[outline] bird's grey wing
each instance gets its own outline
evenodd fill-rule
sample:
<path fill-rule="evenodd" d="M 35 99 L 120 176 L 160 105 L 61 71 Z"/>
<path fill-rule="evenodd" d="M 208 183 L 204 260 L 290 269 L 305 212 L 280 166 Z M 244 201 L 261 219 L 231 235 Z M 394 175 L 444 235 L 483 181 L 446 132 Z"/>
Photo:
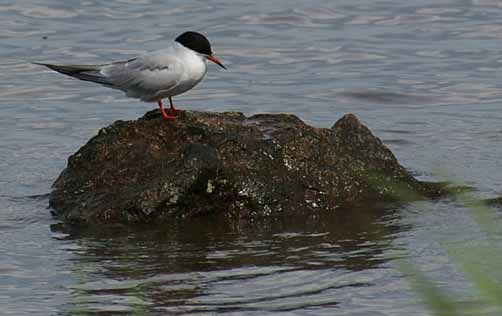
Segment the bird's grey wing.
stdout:
<path fill-rule="evenodd" d="M 145 101 L 155 100 L 157 96 L 169 91 L 178 85 L 183 69 L 183 62 L 176 55 L 172 47 L 143 55 L 129 60 L 97 65 L 60 65 L 41 63 L 34 63 L 45 66 L 60 73 L 83 80 L 95 82 L 111 88 L 118 89 L 126 92 L 128 96 L 140 98 Z"/>
<path fill-rule="evenodd" d="M 66 75 L 77 78 L 81 80 L 90 81 L 98 83 L 107 86 L 112 86 L 112 82 L 104 75 L 101 72 L 102 69 L 108 65 L 60 65 L 44 63 L 40 63 L 34 62 L 34 64 L 41 65 L 45 66 L 53 70 Z"/>
<path fill-rule="evenodd" d="M 120 62 L 111 64 L 101 69 L 101 74 L 106 77 L 117 88 L 132 94 L 154 94 L 160 91 L 168 90 L 174 87 L 179 83 L 180 75 L 183 71 L 183 63 L 168 49 L 140 56 L 125 62 Z"/>

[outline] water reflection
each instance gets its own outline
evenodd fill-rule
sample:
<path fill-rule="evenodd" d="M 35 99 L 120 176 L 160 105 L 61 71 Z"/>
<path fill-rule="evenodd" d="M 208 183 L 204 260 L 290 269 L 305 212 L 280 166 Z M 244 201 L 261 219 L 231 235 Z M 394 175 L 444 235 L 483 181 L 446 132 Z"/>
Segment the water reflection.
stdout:
<path fill-rule="evenodd" d="M 431 98 L 419 95 L 416 95 L 400 93 L 384 91 L 377 91 L 368 90 L 364 91 L 354 91 L 342 92 L 338 94 L 339 96 L 362 100 L 363 100 L 372 104 L 396 104 L 400 105 L 407 104 L 422 104 L 426 103 L 431 102 Z"/>
<path fill-rule="evenodd" d="M 236 311 L 282 311 L 313 308 L 336 308 L 340 294 L 348 287 L 371 287 L 376 285 L 373 278 L 379 277 L 379 272 L 369 275 L 368 271 L 381 269 L 391 257 L 389 252 L 395 237 L 409 229 L 399 224 L 399 217 L 394 208 L 361 208 L 333 212 L 265 219 L 250 223 L 232 224 L 220 218 L 200 218 L 193 221 L 158 227 L 145 227 L 138 229 L 116 227 L 99 230 L 80 229 L 75 227 L 53 226 L 59 237 L 72 242 L 73 246 L 67 248 L 72 254 L 73 272 L 81 280 L 71 287 L 74 299 L 64 314 L 88 313 L 113 314 L 119 312 L 130 313 L 136 310 L 163 311 L 172 314 Z"/>

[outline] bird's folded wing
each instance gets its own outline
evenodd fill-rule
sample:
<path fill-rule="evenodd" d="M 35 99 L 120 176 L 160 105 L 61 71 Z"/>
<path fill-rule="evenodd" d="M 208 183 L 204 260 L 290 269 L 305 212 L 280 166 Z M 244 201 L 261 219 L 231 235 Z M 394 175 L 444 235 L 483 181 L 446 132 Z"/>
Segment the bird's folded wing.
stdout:
<path fill-rule="evenodd" d="M 153 53 L 144 55 L 127 61 L 114 63 L 105 67 L 100 71 L 112 82 L 114 86 L 122 90 L 137 90 L 153 92 L 163 90 L 168 90 L 174 88 L 179 82 L 180 75 L 183 71 L 183 63 L 176 57 L 171 54 L 167 51 L 158 51 Z"/>

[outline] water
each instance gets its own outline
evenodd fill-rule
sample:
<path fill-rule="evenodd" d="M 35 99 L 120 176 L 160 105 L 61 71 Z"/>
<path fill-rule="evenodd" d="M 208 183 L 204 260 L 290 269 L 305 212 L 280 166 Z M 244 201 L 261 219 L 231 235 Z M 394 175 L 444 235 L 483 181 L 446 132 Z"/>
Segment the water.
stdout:
<path fill-rule="evenodd" d="M 101 62 L 131 58 L 142 52 L 161 48 L 185 29 L 206 32 L 215 52 L 228 67 L 228 72 L 212 65 L 206 78 L 195 90 L 174 99 L 180 108 L 217 111 L 238 110 L 250 114 L 265 112 L 290 112 L 317 126 L 329 127 L 346 112 L 354 113 L 389 146 L 404 165 L 422 179 L 456 178 L 476 188 L 481 196 L 501 195 L 502 115 L 502 51 L 501 30 L 502 7 L 498 0 L 456 1 L 368 1 L 200 1 L 72 1 L 41 0 L 37 1 L 0 1 L 0 303 L 3 315 L 248 315 L 428 315 L 393 260 L 402 252 L 443 286 L 470 298 L 470 288 L 446 255 L 445 244 L 482 244 L 486 239 L 460 203 L 447 200 L 388 206 L 384 209 L 369 209 L 234 224 L 208 219 L 156 228 L 112 228 L 96 231 L 64 227 L 51 217 L 47 205 L 51 184 L 65 166 L 67 158 L 100 129 L 118 119 L 134 119 L 155 106 L 123 97 L 122 93 L 58 75 L 27 61 Z"/>

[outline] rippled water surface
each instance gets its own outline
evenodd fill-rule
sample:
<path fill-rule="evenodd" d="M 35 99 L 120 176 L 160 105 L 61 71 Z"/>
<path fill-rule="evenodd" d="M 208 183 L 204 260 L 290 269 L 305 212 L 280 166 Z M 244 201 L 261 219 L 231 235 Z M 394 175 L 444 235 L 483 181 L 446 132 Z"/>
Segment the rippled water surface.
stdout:
<path fill-rule="evenodd" d="M 65 166 L 67 158 L 100 129 L 118 119 L 134 119 L 156 106 L 125 98 L 122 93 L 55 74 L 29 61 L 53 61 L 93 63 L 131 58 L 143 52 L 166 47 L 172 39 L 185 30 L 203 31 L 210 38 L 215 52 L 229 68 L 227 72 L 211 65 L 205 80 L 195 89 L 175 99 L 180 108 L 217 111 L 291 112 L 315 126 L 329 127 L 346 112 L 353 112 L 389 146 L 404 165 L 420 178 L 442 180 L 448 175 L 475 187 L 483 197 L 502 194 L 502 74 L 502 2 L 493 0 L 323 1 L 96 1 L 0 1 L 0 303 L 2 315 L 320 315 L 429 315 L 395 264 L 396 255 L 404 253 L 443 286 L 469 296 L 470 290 L 447 256 L 443 245 L 450 243 L 480 244 L 485 239 L 460 203 L 447 200 L 390 206 L 383 209 L 357 209 L 328 214 L 322 212 L 301 218 L 278 218 L 235 224 L 208 219 L 163 227 L 130 229 L 116 226 L 98 231 L 63 227 L 49 215 L 47 194 L 53 181 Z"/>

